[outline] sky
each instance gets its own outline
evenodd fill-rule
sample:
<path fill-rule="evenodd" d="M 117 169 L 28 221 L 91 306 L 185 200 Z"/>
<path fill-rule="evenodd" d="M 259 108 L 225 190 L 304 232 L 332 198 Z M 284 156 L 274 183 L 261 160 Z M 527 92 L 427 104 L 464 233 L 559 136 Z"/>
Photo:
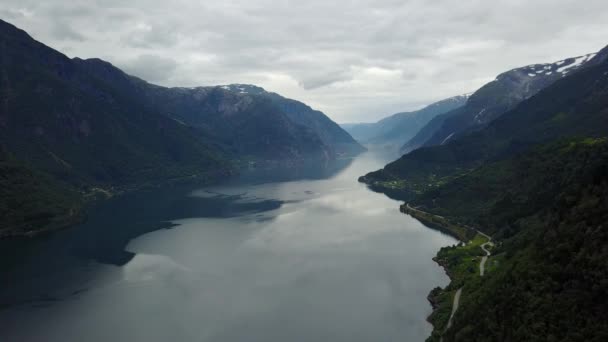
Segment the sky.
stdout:
<path fill-rule="evenodd" d="M 516 67 L 537 63 L 551 62 L 596 51 L 608 45 L 608 0 L 497 0 L 493 1 L 481 0 L 380 0 L 376 1 L 278 0 L 146 0 L 121 1 L 117 0 L 1 0 L 0 18 L 25 30 L 36 39 L 72 57 L 105 59 L 129 73 L 153 83 L 169 86 L 202 86 L 238 83 L 255 84 L 323 111 L 337 122 L 371 122 L 396 112 L 412 110 L 441 99 L 474 91 L 500 73 Z"/>

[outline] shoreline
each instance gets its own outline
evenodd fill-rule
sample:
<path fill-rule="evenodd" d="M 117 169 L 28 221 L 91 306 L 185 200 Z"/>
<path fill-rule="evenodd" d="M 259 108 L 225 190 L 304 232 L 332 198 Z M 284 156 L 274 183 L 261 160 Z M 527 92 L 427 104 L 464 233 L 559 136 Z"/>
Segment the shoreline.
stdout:
<path fill-rule="evenodd" d="M 116 185 L 109 185 L 92 184 L 85 190 L 71 190 L 78 193 L 79 198 L 68 211 L 37 229 L 30 229 L 18 226 L 0 230 L 0 240 L 25 239 L 36 239 L 62 230 L 69 229 L 86 222 L 89 208 L 102 201 L 139 191 L 143 191 L 165 187 L 189 185 L 208 186 L 227 184 L 252 171 L 287 170 L 296 170 L 308 166 L 318 166 L 317 161 L 306 159 L 299 160 L 257 160 L 253 163 L 236 160 L 232 160 L 233 167 L 158 180 L 154 182 L 149 181 L 140 183 Z M 364 152 L 353 154 L 342 154 L 333 159 L 325 161 L 323 165 L 333 164 L 339 166 L 346 161 L 352 160 Z"/>
<path fill-rule="evenodd" d="M 62 230 L 69 229 L 86 222 L 88 210 L 99 202 L 104 201 L 130 193 L 169 186 L 190 185 L 199 185 L 204 186 L 218 184 L 224 181 L 227 181 L 235 174 L 229 171 L 223 170 L 219 172 L 191 174 L 187 176 L 170 178 L 154 183 L 149 182 L 122 186 L 111 186 L 104 188 L 98 185 L 93 185 L 86 191 L 81 191 L 79 201 L 72 206 L 68 212 L 61 216 L 56 217 L 53 221 L 48 223 L 41 228 L 33 230 L 25 230 L 19 227 L 8 228 L 0 231 L 0 240 L 36 239 Z"/>
<path fill-rule="evenodd" d="M 428 342 L 443 341 L 443 334 L 451 327 L 453 317 L 457 310 L 460 300 L 462 291 L 471 275 L 469 271 L 472 267 L 471 261 L 475 261 L 474 276 L 484 277 L 484 270 L 483 265 L 491 253 L 484 247 L 493 245 L 491 237 L 473 228 L 458 226 L 442 216 L 431 214 L 410 206 L 408 202 L 400 205 L 400 211 L 415 218 L 430 229 L 434 229 L 451 236 L 460 241 L 457 245 L 442 247 L 433 259 L 445 272 L 450 279 L 450 283 L 444 288 L 436 287 L 429 292 L 427 298 L 433 310 L 426 320 L 433 326 L 433 331 L 426 341 Z M 481 258 L 479 264 L 477 264 L 478 258 Z"/>

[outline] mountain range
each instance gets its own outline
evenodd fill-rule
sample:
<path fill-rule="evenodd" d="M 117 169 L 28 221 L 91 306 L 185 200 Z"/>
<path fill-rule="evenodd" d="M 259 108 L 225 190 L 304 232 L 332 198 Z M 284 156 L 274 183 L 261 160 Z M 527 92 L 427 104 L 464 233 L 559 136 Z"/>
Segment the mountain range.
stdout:
<path fill-rule="evenodd" d="M 608 120 L 606 120 L 606 97 L 602 95 L 608 79 L 605 74 L 608 60 L 608 49 L 604 49 L 591 60 L 592 65 L 572 73 L 567 77 L 563 77 L 506 113 L 492 121 L 483 129 L 465 134 L 441 145 L 420 148 L 404 155 L 381 170 L 373 172 L 360 179 L 375 186 L 395 188 L 390 182 L 399 182 L 398 188 L 415 192 L 420 192 L 441 179 L 444 181 L 459 176 L 482 163 L 516 154 L 533 145 L 569 136 L 602 137 L 608 130 Z"/>
<path fill-rule="evenodd" d="M 355 138 L 362 143 L 372 145 L 398 145 L 400 153 L 406 153 L 414 150 L 419 147 L 445 144 L 456 137 L 482 128 L 492 121 L 556 81 L 582 68 L 588 67 L 597 63 L 599 59 L 593 58 L 598 54 L 592 53 L 586 55 L 564 59 L 553 63 L 535 64 L 513 69 L 500 74 L 493 81 L 486 84 L 472 94 L 453 97 L 430 105 L 418 111 L 399 113 L 392 115 L 374 123 L 366 123 L 342 124 L 341 126 Z"/>
<path fill-rule="evenodd" d="M 515 107 L 523 101 L 531 97 L 556 81 L 583 68 L 596 64 L 601 58 L 595 58 L 596 53 L 570 58 L 551 63 L 535 64 L 510 70 L 499 75 L 492 81 L 488 83 L 472 94 L 465 105 L 457 109 L 436 117 L 432 120 L 400 149 L 404 152 L 411 151 L 421 146 L 441 145 L 458 136 L 484 127 L 489 123 Z"/>
<path fill-rule="evenodd" d="M 86 198 L 162 183 L 187 180 L 208 183 L 229 177 L 238 172 L 238 167 L 253 162 L 277 162 L 290 165 L 309 160 L 325 161 L 361 152 L 365 149 L 324 114 L 296 101 L 249 86 L 257 91 L 247 92 L 220 86 L 187 88 L 158 86 L 125 73 L 111 64 L 99 59 L 70 58 L 33 39 L 25 32 L 0 19 L 0 136 L 2 181 L 7 187 L 0 203 L 0 236 L 30 234 L 71 220 L 65 217 L 79 218 Z"/>
<path fill-rule="evenodd" d="M 364 123 L 342 124 L 340 125 L 358 141 L 364 144 L 394 147 L 398 149 L 409 140 L 423 127 L 432 119 L 437 116 L 445 113 L 465 105 L 469 95 L 460 95 L 430 104 L 419 110 L 408 112 L 402 112 L 391 115 L 374 123 Z"/>

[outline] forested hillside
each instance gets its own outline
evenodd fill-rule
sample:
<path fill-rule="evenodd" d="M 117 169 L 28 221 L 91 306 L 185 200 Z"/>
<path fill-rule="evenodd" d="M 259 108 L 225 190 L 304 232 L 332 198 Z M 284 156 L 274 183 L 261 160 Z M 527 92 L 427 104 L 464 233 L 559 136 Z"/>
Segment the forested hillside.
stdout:
<path fill-rule="evenodd" d="M 608 308 L 607 288 L 608 266 L 605 261 L 608 256 L 608 231 L 605 227 L 608 213 L 608 139 L 590 139 L 566 140 L 537 148 L 530 152 L 510 159 L 486 165 L 464 176 L 417 197 L 411 204 L 424 210 L 441 215 L 450 221 L 475 227 L 493 236 L 499 243 L 490 260 L 490 272 L 483 278 L 478 277 L 464 284 L 460 306 L 453 320 L 453 326 L 444 333 L 443 341 L 604 341 L 608 336 L 608 324 L 603 317 Z M 431 340 L 437 340 L 444 328 L 441 321 L 434 321 L 437 329 Z"/>

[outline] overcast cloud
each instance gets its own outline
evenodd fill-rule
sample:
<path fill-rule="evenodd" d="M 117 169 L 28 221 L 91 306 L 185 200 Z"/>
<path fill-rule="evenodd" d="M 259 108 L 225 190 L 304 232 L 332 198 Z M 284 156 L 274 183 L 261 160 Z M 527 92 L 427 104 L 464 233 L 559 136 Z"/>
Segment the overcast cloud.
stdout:
<path fill-rule="evenodd" d="M 80 1 L 68 0 L 3 0 L 0 4 L 0 17 L 28 31 L 33 37 L 71 57 L 101 57 L 133 74 L 155 83 L 170 86 L 189 86 L 237 83 L 252 83 L 304 102 L 323 111 L 338 122 L 372 121 L 397 111 L 409 110 L 439 99 L 473 91 L 503 71 L 528 64 L 552 61 L 596 51 L 608 44 L 608 0 L 508 0 L 496 1 L 408 0 L 350 1 L 229 0 L 213 1 L 178 0 L 121 1 L 115 0 Z"/>

